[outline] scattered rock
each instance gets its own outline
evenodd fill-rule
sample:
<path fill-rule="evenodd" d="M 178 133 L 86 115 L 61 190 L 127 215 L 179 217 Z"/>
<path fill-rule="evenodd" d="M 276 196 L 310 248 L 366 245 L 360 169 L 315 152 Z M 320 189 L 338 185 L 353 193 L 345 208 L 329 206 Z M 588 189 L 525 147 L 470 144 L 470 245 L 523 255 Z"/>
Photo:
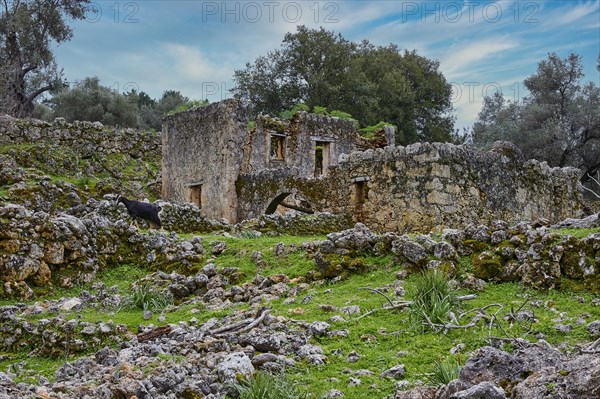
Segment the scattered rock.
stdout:
<path fill-rule="evenodd" d="M 405 372 L 406 374 L 405 368 L 403 364 L 401 364 L 384 371 L 380 376 L 382 378 L 387 378 L 400 379 L 404 378 Z"/>

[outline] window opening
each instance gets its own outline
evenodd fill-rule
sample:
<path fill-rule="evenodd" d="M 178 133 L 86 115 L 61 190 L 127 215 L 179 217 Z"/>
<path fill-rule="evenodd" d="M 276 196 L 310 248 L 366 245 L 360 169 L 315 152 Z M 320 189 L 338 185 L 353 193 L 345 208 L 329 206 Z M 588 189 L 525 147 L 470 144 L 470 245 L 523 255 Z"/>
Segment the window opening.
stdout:
<path fill-rule="evenodd" d="M 354 184 L 354 197 L 355 217 L 356 221 L 363 222 L 368 218 L 364 208 L 365 203 L 369 201 L 369 192 L 368 181 L 371 179 L 367 176 L 360 176 L 352 179 L 352 181 Z"/>
<path fill-rule="evenodd" d="M 188 188 L 190 188 L 190 199 L 189 197 L 190 202 L 196 205 L 200 208 L 202 208 L 202 185 L 200 184 L 195 184 L 197 185 L 192 185 Z"/>
<path fill-rule="evenodd" d="M 315 168 L 314 177 L 327 176 L 327 172 L 330 164 L 330 149 L 331 143 L 318 141 L 315 144 Z"/>
<path fill-rule="evenodd" d="M 363 205 L 368 201 L 369 187 L 368 189 L 367 181 L 363 180 L 361 181 L 357 181 L 354 183 L 355 195 L 355 209 L 362 209 Z"/>
<path fill-rule="evenodd" d="M 281 160 L 285 160 L 285 136 L 271 135 L 270 142 L 270 155 L 271 159 Z"/>

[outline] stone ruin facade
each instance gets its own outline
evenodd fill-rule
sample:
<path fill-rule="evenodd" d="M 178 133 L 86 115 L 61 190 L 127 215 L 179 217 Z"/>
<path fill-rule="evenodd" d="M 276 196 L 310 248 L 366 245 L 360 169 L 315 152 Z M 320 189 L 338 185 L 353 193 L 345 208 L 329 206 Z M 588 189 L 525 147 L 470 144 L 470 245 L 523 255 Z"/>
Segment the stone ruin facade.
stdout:
<path fill-rule="evenodd" d="M 518 148 L 508 143 L 499 143 L 488 153 L 473 147 L 443 143 L 418 143 L 405 147 L 394 147 L 394 128 L 386 128 L 372 139 L 360 137 L 353 121 L 299 112 L 288 122 L 260 115 L 252 130 L 248 131 L 248 114 L 245 104 L 232 99 L 169 116 L 164 120 L 162 139 L 163 162 L 162 197 L 169 201 L 196 204 L 207 218 L 224 219 L 232 223 L 285 208 L 307 212 L 329 212 L 347 216 L 376 230 L 401 232 L 438 230 L 448 227 L 463 227 L 471 223 L 484 224 L 499 219 L 513 222 L 543 218 L 553 222 L 581 215 L 581 195 L 578 189 L 579 170 L 572 168 L 551 168 L 544 162 L 523 159 Z"/>

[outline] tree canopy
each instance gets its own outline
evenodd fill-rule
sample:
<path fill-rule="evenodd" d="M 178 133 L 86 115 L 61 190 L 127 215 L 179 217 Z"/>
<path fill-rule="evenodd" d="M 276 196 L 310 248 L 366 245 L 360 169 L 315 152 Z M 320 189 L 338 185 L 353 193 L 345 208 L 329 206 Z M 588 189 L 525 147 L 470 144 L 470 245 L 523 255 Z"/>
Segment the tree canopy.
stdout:
<path fill-rule="evenodd" d="M 318 105 L 350 113 L 363 126 L 374 125 L 381 121 L 390 122 L 398 127 L 397 142 L 402 145 L 418 141 L 451 141 L 454 122 L 452 115 L 451 87 L 439 69 L 439 63 L 419 55 L 414 51 L 403 51 L 393 44 L 384 47 L 376 46 L 365 40 L 360 43 L 349 42 L 339 34 L 321 29 L 317 30 L 299 26 L 296 32 L 286 34 L 280 48 L 259 57 L 252 63 L 247 63 L 244 69 L 236 70 L 234 74 L 235 87 L 232 91 L 235 97 L 248 99 L 255 114 L 261 112 L 277 115 L 299 103 L 306 104 L 310 109 Z"/>
<path fill-rule="evenodd" d="M 162 119 L 170 113 L 183 111 L 195 106 L 202 106 L 208 104 L 207 100 L 192 100 L 175 90 L 166 90 L 158 100 L 151 97 L 143 91 L 131 90 L 125 93 L 120 93 L 109 87 L 102 85 L 97 77 L 88 77 L 70 86 L 65 86 L 52 97 L 41 103 L 37 103 L 33 115 L 38 118 L 48 120 L 57 117 L 62 117 L 70 122 L 78 120 L 98 121 L 106 125 L 160 130 L 162 126 Z"/>
<path fill-rule="evenodd" d="M 584 75 L 580 56 L 572 52 L 564 59 L 554 53 L 550 53 L 548 58 L 539 62 L 536 72 L 523 81 L 530 94 L 521 102 L 506 101 L 500 92 L 485 98 L 483 107 L 473 128 L 473 140 L 475 145 L 489 147 L 495 140 L 509 140 L 518 145 L 526 157 L 546 161 L 552 166 L 574 166 L 583 170 L 584 181 L 588 173 L 592 174 L 600 169 L 600 89 L 594 82 L 582 83 Z"/>
<path fill-rule="evenodd" d="M 117 126 L 137 126 L 139 122 L 137 98 L 133 98 L 129 96 L 120 94 L 109 88 L 101 85 L 98 77 L 89 77 L 75 84 L 73 88 L 65 87 L 51 99 L 53 115 L 63 117 L 68 121 L 80 120 L 91 121 L 98 121 L 106 125 Z"/>
<path fill-rule="evenodd" d="M 61 79 L 62 72 L 57 67 L 51 48 L 51 42 L 61 43 L 72 38 L 72 29 L 67 25 L 68 20 L 83 19 L 90 0 L 2 0 L 0 4 L 0 111 L 19 117 L 29 117 L 33 112 L 35 99 L 43 93 L 59 88 L 62 84 Z"/>

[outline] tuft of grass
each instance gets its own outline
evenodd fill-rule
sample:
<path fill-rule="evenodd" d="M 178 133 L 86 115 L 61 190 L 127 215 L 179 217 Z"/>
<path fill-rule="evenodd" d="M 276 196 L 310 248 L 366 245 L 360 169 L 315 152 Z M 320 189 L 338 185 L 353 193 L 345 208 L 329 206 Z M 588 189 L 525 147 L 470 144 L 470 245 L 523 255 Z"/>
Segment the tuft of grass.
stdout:
<path fill-rule="evenodd" d="M 136 309 L 157 311 L 161 311 L 174 304 L 172 295 L 168 292 L 159 290 L 147 284 L 135 285 L 129 294 L 125 297 L 121 307 L 124 309 Z"/>
<path fill-rule="evenodd" d="M 414 303 L 410 311 L 410 317 L 411 323 L 417 331 L 422 332 L 433 327 L 432 324 L 447 324 L 451 319 L 451 312 L 457 310 L 459 305 L 458 295 L 455 290 L 450 286 L 448 276 L 436 270 L 428 270 L 418 277 L 415 283 Z"/>
<path fill-rule="evenodd" d="M 259 232 L 254 230 L 243 230 L 245 231 L 241 231 L 238 236 L 242 239 L 257 239 L 261 237 L 263 235 Z"/>
<path fill-rule="evenodd" d="M 444 360 L 436 360 L 432 368 L 432 374 L 428 376 L 428 380 L 431 385 L 436 386 L 442 386 L 447 384 L 451 381 L 460 378 L 460 372 L 462 367 L 457 359 L 451 357 Z"/>
<path fill-rule="evenodd" d="M 243 380 L 239 383 L 234 385 L 233 388 L 239 396 L 236 396 L 240 399 L 307 399 L 311 397 L 308 394 L 300 392 L 296 387 L 293 381 L 281 375 L 275 376 L 265 372 L 259 372 L 252 375 L 248 380 Z"/>

